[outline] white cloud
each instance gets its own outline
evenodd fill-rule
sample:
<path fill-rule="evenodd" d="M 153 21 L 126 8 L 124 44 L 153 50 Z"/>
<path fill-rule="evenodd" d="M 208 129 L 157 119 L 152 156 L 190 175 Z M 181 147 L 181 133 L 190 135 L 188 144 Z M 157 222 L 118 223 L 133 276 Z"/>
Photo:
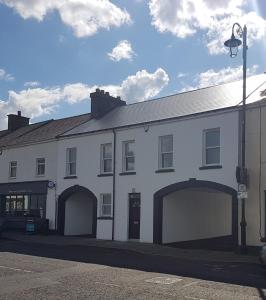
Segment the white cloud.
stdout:
<path fill-rule="evenodd" d="M 249 44 L 251 45 L 253 41 L 265 38 L 266 36 L 266 21 L 255 12 L 247 10 L 247 0 L 150 0 L 149 3 L 150 13 L 152 17 L 152 24 L 156 27 L 159 32 L 169 32 L 180 38 L 186 38 L 195 34 L 200 30 L 205 32 L 206 45 L 211 55 L 212 54 L 219 54 L 225 52 L 223 42 L 231 36 L 231 31 L 232 25 L 236 22 L 248 25 L 248 36 Z"/>
<path fill-rule="evenodd" d="M 15 10 L 23 19 L 34 18 L 41 22 L 49 12 L 57 10 L 63 23 L 71 27 L 78 38 L 93 35 L 101 29 L 110 29 L 110 27 L 119 27 L 124 24 L 127 24 L 131 22 L 130 16 L 127 11 L 120 8 L 112 3 L 108 0 L 102 0 L 98 1 L 92 0 L 16 0 L 0 0 L 0 2 Z"/>
<path fill-rule="evenodd" d="M 181 92 L 207 87 L 226 83 L 239 80 L 242 78 L 242 66 L 241 66 L 233 68 L 229 67 L 221 69 L 217 71 L 210 69 L 206 71 L 196 75 L 193 79 L 193 85 L 185 85 Z M 257 65 L 253 65 L 252 67 L 247 69 L 247 76 L 255 75 L 258 68 L 258 66 Z"/>
<path fill-rule="evenodd" d="M 122 82 L 121 89 L 121 97 L 129 102 L 141 101 L 155 96 L 168 84 L 169 80 L 169 76 L 162 68 L 158 68 L 154 73 L 149 73 L 145 70 L 139 71 L 135 74 L 137 75 L 130 76 Z"/>
<path fill-rule="evenodd" d="M 159 68 L 153 73 L 149 73 L 145 70 L 139 71 L 135 75 L 127 77 L 120 85 L 111 85 L 91 86 L 81 83 L 67 84 L 61 87 L 39 88 L 28 88 L 19 92 L 9 91 L 8 99 L 4 101 L 0 101 L 0 128 L 6 128 L 6 115 L 10 113 L 15 113 L 20 109 L 24 115 L 34 119 L 34 118 L 50 114 L 56 110 L 61 105 L 65 102 L 73 104 L 90 99 L 90 93 L 94 91 L 98 87 L 107 91 L 114 96 L 121 96 L 121 98 L 129 103 L 136 101 L 142 101 L 155 96 L 168 84 L 169 78 L 166 72 L 163 69 Z"/>
<path fill-rule="evenodd" d="M 4 69 L 0 69 L 0 80 L 9 81 L 13 81 L 15 79 L 12 75 L 7 73 Z"/>
<path fill-rule="evenodd" d="M 27 81 L 29 82 L 25 82 L 24 85 L 26 87 L 35 87 L 40 86 L 40 82 L 36 81 Z"/>
<path fill-rule="evenodd" d="M 114 47 L 110 53 L 108 53 L 109 58 L 114 61 L 119 61 L 122 59 L 132 60 L 133 56 L 135 54 L 133 50 L 130 42 L 126 40 L 122 40 Z"/>

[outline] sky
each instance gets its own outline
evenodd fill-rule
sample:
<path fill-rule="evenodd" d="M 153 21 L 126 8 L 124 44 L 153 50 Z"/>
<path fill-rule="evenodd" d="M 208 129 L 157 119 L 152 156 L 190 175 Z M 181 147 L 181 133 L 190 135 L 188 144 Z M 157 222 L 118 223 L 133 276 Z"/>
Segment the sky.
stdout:
<path fill-rule="evenodd" d="M 248 31 L 248 75 L 259 74 L 266 71 L 266 0 L 260 0 L 45 0 L 0 0 L 0 130 L 7 128 L 6 115 L 21 110 L 23 115 L 30 117 L 32 122 L 66 117 L 90 112 L 90 94 L 98 87 L 115 96 L 119 96 L 128 103 L 132 103 L 240 79 L 242 75 L 242 50 L 240 46 L 238 56 L 232 59 L 223 44 L 231 36 L 233 23 L 238 22 L 242 27 L 246 24 Z"/>

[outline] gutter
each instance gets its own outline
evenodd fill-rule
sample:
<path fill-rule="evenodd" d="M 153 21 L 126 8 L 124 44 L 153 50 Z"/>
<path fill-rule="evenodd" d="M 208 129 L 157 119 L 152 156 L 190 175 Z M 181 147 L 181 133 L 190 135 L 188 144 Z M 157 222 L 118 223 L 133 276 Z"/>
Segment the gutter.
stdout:
<path fill-rule="evenodd" d="M 113 134 L 113 187 L 112 204 L 112 215 L 113 219 L 112 224 L 112 240 L 114 240 L 114 231 L 115 213 L 115 199 L 116 191 L 115 187 L 116 179 L 116 133 L 115 129 L 112 130 Z"/>

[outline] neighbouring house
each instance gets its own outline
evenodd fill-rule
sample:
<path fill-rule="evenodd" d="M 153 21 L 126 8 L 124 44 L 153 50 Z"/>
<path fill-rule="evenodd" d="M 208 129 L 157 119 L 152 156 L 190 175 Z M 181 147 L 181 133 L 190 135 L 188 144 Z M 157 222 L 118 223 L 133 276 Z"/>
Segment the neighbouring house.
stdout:
<path fill-rule="evenodd" d="M 151 243 L 168 244 L 173 243 L 193 245 L 199 242 L 211 244 L 216 248 L 236 248 L 240 243 L 241 206 L 237 196 L 238 186 L 236 170 L 240 160 L 240 120 L 243 82 L 239 81 L 127 105 L 124 101 L 98 89 L 91 96 L 91 113 L 75 117 L 38 123 L 29 125 L 28 119 L 19 115 L 9 115 L 8 130 L 0 131 L 0 185 L 1 215 L 7 219 L 11 227 L 23 226 L 25 211 L 32 210 L 42 217 L 49 219 L 50 229 L 65 235 L 88 235 L 101 239 L 111 239 L 124 241 L 133 239 Z M 247 166 L 249 175 L 248 198 L 246 202 L 247 242 L 248 246 L 259 246 L 266 233 L 265 212 L 266 169 L 265 142 L 266 103 L 264 93 L 266 86 L 266 74 L 248 77 L 247 86 L 247 119 L 246 146 Z"/>

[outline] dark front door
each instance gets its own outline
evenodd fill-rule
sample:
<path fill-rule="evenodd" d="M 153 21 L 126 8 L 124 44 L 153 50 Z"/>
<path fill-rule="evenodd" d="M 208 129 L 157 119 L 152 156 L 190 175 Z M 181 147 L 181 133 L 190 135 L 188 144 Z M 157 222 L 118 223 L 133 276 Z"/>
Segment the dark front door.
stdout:
<path fill-rule="evenodd" d="M 140 193 L 133 193 L 129 194 L 129 239 L 139 239 L 140 237 Z"/>

